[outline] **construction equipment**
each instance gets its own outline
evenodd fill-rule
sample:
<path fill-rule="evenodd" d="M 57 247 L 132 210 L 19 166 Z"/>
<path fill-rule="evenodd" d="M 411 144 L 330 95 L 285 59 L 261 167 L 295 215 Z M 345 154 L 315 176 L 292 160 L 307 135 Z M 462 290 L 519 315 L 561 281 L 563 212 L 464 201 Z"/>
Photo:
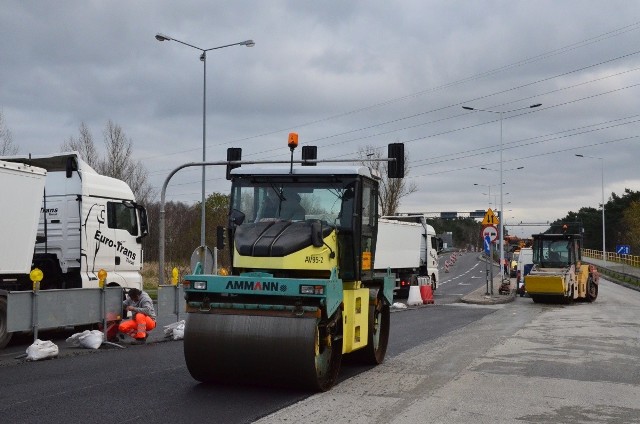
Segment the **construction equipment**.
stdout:
<path fill-rule="evenodd" d="M 533 235 L 533 266 L 529 274 L 524 277 L 526 291 L 531 297 L 534 302 L 558 303 L 556 302 L 569 303 L 574 300 L 581 299 L 592 302 L 597 298 L 598 292 L 599 274 L 595 266 L 581 263 L 582 226 L 568 224 L 564 224 L 558 231 Z"/>
<path fill-rule="evenodd" d="M 375 279 L 372 266 L 376 249 L 378 197 L 378 178 L 365 166 L 318 166 L 314 151 L 303 150 L 301 166 L 293 166 L 293 150 L 297 144 L 297 134 L 291 134 L 289 140 L 292 156 L 290 167 L 236 167 L 241 164 L 238 154 L 228 175 L 232 182 L 228 234 L 232 265 L 229 275 L 206 274 L 200 261 L 184 280 L 187 318 L 184 337 L 184 354 L 188 370 L 195 380 L 206 382 L 242 382 L 293 386 L 325 391 L 335 383 L 343 354 L 351 353 L 367 364 L 378 364 L 383 361 L 387 348 L 394 281 L 390 274 Z M 403 145 L 395 143 L 390 146 L 390 178 L 403 177 Z"/>

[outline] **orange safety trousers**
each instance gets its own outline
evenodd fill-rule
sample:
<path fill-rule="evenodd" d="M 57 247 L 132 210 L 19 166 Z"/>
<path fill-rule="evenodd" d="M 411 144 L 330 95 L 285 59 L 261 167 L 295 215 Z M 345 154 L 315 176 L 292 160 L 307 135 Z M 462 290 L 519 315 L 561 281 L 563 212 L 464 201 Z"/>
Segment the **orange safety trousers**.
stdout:
<path fill-rule="evenodd" d="M 119 332 L 127 334 L 134 338 L 138 339 L 142 339 L 146 337 L 146 332 L 153 330 L 156 326 L 156 322 L 150 317 L 142 313 L 135 313 L 135 318 L 121 322 L 119 326 Z"/>

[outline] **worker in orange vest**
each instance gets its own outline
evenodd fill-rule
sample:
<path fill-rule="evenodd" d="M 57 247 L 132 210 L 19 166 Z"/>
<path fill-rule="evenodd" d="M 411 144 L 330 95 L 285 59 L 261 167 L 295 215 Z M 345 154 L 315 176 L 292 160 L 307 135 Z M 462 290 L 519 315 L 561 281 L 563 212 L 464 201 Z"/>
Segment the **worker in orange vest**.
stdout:
<path fill-rule="evenodd" d="M 147 337 L 147 332 L 153 330 L 156 326 L 156 315 L 152 300 L 147 293 L 135 288 L 128 290 L 127 298 L 123 302 L 123 306 L 127 311 L 131 311 L 133 319 L 123 321 L 119 326 L 120 333 L 128 334 L 139 342 L 145 342 Z"/>

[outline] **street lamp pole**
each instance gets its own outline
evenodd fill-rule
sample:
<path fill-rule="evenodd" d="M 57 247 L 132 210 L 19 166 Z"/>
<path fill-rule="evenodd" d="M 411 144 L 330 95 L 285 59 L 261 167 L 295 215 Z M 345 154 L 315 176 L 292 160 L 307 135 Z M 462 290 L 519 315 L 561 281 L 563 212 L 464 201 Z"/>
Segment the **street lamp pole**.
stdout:
<path fill-rule="evenodd" d="M 604 194 L 604 158 L 599 157 L 595 157 L 579 154 L 575 154 L 576 157 L 586 158 L 597 159 L 601 161 L 601 183 L 602 205 L 602 260 L 606 263 L 606 257 L 605 228 L 605 206 L 604 199 L 605 201 Z"/>
<path fill-rule="evenodd" d="M 253 40 L 246 40 L 241 42 L 224 45 L 206 49 L 201 48 L 163 34 L 158 33 L 155 37 L 158 41 L 174 41 L 201 51 L 200 59 L 203 63 L 203 113 L 202 136 L 202 159 L 203 163 L 206 162 L 206 59 L 208 51 L 220 49 L 233 46 L 242 46 L 253 47 L 255 44 Z M 203 164 L 202 168 L 201 195 L 201 246 L 203 250 L 202 254 L 204 258 L 204 247 L 206 246 L 205 237 L 205 210 L 206 212 L 205 203 L 205 178 L 206 174 L 205 167 Z"/>
<path fill-rule="evenodd" d="M 466 110 L 487 112 L 499 114 L 500 118 L 500 209 L 499 232 L 500 242 L 499 240 L 500 258 L 500 265 L 501 273 L 504 272 L 504 239 L 503 228 L 504 230 L 503 221 L 503 167 L 503 117 L 504 113 L 511 113 L 516 111 L 540 107 L 542 103 L 538 103 L 526 107 L 503 111 L 497 111 L 486 109 L 482 109 L 466 106 L 461 107 Z"/>

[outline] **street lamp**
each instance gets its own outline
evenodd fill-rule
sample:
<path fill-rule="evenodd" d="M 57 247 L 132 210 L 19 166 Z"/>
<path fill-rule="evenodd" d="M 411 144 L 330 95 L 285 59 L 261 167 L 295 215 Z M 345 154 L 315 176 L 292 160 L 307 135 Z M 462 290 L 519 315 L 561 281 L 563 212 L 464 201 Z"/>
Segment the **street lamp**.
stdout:
<path fill-rule="evenodd" d="M 600 157 L 595 157 L 579 154 L 575 154 L 575 156 L 583 158 L 597 159 L 601 161 L 601 171 L 602 193 L 602 260 L 606 263 L 606 256 L 605 249 L 606 251 L 605 240 L 605 214 L 604 191 L 604 159 Z"/>
<path fill-rule="evenodd" d="M 484 195 L 488 195 L 489 197 L 489 206 L 490 208 L 492 204 L 491 199 L 491 187 L 495 187 L 498 185 L 496 184 L 492 185 L 488 185 L 475 183 L 472 185 L 476 186 L 487 187 L 488 189 L 488 194 L 486 193 L 481 193 Z M 494 201 L 494 208 L 496 207 L 495 202 L 495 198 Z"/>
<path fill-rule="evenodd" d="M 508 169 L 503 170 L 504 172 L 518 170 L 524 169 L 524 166 L 520 166 L 520 167 Z M 485 170 L 497 172 L 499 172 L 499 170 L 495 170 L 490 168 L 482 167 L 479 169 Z"/>
<path fill-rule="evenodd" d="M 504 111 L 496 111 L 488 109 L 482 109 L 466 106 L 461 107 L 466 110 L 487 112 L 490 113 L 499 114 L 500 118 L 500 210 L 503 211 L 503 192 L 502 188 L 503 180 L 503 115 L 506 113 L 510 113 L 521 110 L 536 108 L 542 105 L 539 103 L 525 107 Z M 503 219 L 500 219 L 499 225 L 500 245 L 500 267 L 503 268 L 504 258 L 504 248 L 503 225 Z"/>
<path fill-rule="evenodd" d="M 254 40 L 247 40 L 240 42 L 220 46 L 206 49 L 201 48 L 163 34 L 159 33 L 154 36 L 159 41 L 174 41 L 201 51 L 200 59 L 203 63 L 204 67 L 203 76 L 203 120 L 202 139 L 203 137 L 202 159 L 203 163 L 206 162 L 206 56 L 207 58 L 206 52 L 213 50 L 234 46 L 242 46 L 251 47 L 255 46 Z M 205 167 L 203 164 L 202 169 L 202 179 L 201 183 L 202 187 L 201 200 L 201 243 L 203 259 L 205 258 L 204 247 L 205 245 L 206 247 L 205 238 Z"/>

